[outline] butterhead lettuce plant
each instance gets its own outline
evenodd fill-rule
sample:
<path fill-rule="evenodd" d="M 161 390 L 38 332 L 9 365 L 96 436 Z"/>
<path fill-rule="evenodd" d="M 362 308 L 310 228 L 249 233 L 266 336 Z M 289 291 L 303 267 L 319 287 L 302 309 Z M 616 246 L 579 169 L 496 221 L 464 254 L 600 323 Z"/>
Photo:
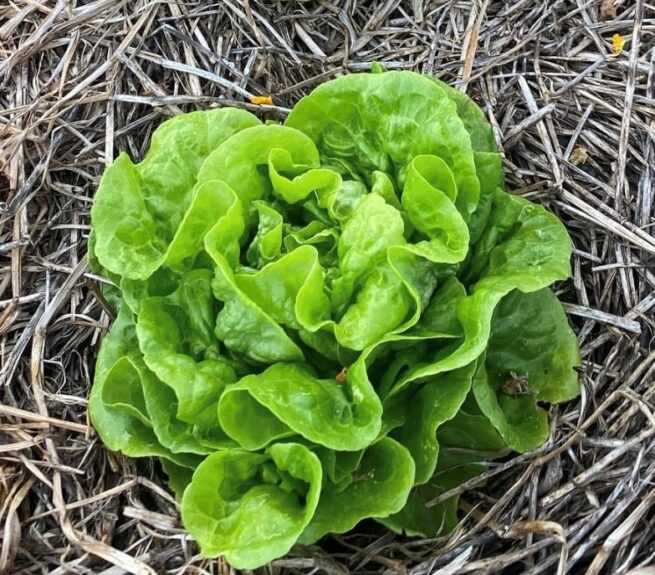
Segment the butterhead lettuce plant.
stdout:
<path fill-rule="evenodd" d="M 166 121 L 154 132 L 147 156 L 136 164 L 123 152 L 103 175 L 92 210 L 91 263 L 112 282 L 104 292 L 118 314 L 99 351 L 89 406 L 91 419 L 104 444 L 131 457 L 158 456 L 180 500 L 182 520 L 206 556 L 224 555 L 235 568 L 254 568 L 287 553 L 296 542 L 312 543 L 329 533 L 344 533 L 367 517 L 408 535 L 434 536 L 451 530 L 457 522 L 457 499 L 426 506 L 438 495 L 481 473 L 489 460 L 512 451 L 525 452 L 542 444 L 550 434 L 545 403 L 559 403 L 577 396 L 578 345 L 562 307 L 548 286 L 569 276 L 570 240 L 560 220 L 543 208 L 504 191 L 501 160 L 482 112 L 467 96 L 431 78 L 407 71 L 348 75 L 323 84 L 297 103 L 283 124 L 261 122 L 249 112 L 229 108 L 183 114 Z"/>

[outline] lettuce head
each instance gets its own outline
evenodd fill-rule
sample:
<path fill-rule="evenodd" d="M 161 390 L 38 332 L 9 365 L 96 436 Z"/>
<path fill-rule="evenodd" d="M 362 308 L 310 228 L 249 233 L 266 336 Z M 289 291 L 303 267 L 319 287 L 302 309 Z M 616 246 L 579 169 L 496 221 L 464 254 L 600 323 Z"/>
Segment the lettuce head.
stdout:
<path fill-rule="evenodd" d="M 103 174 L 91 213 L 90 262 L 112 282 L 104 292 L 118 314 L 99 351 L 89 406 L 90 418 L 106 447 L 133 457 L 158 456 L 181 501 L 182 521 L 207 557 L 222 555 L 236 568 L 255 568 L 287 553 L 296 542 L 311 543 L 330 533 L 345 533 L 366 517 L 409 535 L 434 536 L 451 530 L 457 523 L 457 498 L 429 507 L 426 502 L 483 472 L 488 461 L 512 450 L 525 453 L 548 440 L 549 428 L 545 404 L 566 401 L 578 395 L 579 346 L 562 307 L 549 286 L 570 276 L 571 242 L 561 221 L 542 207 L 505 192 L 501 158 L 483 113 L 467 96 L 434 79 L 411 72 L 349 74 L 321 85 L 297 103 L 284 123 L 263 123 L 247 111 L 229 108 L 183 114 L 164 122 L 154 133 L 148 154 L 136 164 L 123 152 Z"/>

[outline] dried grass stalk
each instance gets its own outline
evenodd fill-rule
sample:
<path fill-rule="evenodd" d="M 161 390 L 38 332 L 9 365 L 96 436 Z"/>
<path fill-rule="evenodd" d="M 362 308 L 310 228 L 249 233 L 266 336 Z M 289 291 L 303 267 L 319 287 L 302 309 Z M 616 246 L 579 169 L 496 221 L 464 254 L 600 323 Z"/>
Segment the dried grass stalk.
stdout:
<path fill-rule="evenodd" d="M 390 68 L 428 72 L 464 89 L 486 110 L 505 156 L 509 188 L 549 207 L 562 217 L 575 240 L 574 277 L 557 287 L 579 335 L 584 360 L 580 400 L 554 410 L 553 440 L 535 453 L 507 459 L 490 470 L 484 494 L 471 487 L 462 504 L 464 522 L 449 538 L 408 541 L 367 523 L 347 536 L 327 539 L 321 547 L 302 547 L 264 571 L 274 573 L 522 573 L 655 574 L 654 494 L 655 466 L 655 353 L 652 349 L 655 301 L 653 191 L 655 175 L 655 10 L 644 0 L 518 0 L 511 2 L 444 0 L 327 1 L 229 0 L 220 3 L 95 0 L 90 2 L 13 0 L 0 8 L 0 573 L 231 573 L 222 561 L 205 561 L 179 525 L 174 501 L 166 491 L 161 470 L 152 461 L 131 461 L 103 449 L 87 423 L 86 403 L 97 346 L 110 321 L 85 262 L 90 206 L 101 171 L 121 149 L 141 158 L 155 127 L 166 117 L 191 109 L 234 104 L 273 118 L 282 118 L 295 101 L 318 83 L 348 71 L 366 70 L 375 59 Z M 612 52 L 612 34 L 628 40 L 621 55 Z M 273 106 L 252 105 L 250 97 L 272 94 Z"/>

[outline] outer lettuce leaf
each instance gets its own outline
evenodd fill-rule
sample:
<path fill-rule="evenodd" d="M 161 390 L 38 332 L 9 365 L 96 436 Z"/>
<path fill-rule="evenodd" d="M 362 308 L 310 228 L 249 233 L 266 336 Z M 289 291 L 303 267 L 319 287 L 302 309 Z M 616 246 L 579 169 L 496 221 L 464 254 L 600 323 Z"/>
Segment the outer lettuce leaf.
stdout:
<path fill-rule="evenodd" d="M 381 523 L 394 531 L 410 536 L 435 537 L 452 531 L 459 522 L 458 511 L 459 496 L 454 496 L 437 505 L 428 506 L 432 500 L 449 490 L 475 477 L 485 471 L 484 456 L 479 457 L 473 453 L 469 454 L 445 451 L 440 457 L 437 471 L 428 482 L 417 486 L 412 490 L 403 509 L 387 518 L 376 519 Z"/>
<path fill-rule="evenodd" d="M 439 444 L 436 437 L 437 430 L 442 424 L 456 416 L 471 388 L 472 379 L 476 366 L 475 362 L 470 365 L 444 374 L 425 384 L 410 401 L 405 416 L 405 424 L 393 433 L 394 437 L 408 449 L 416 465 L 415 484 L 421 484 L 428 482 L 436 468 L 439 451 Z"/>
<path fill-rule="evenodd" d="M 453 419 L 445 423 L 438 431 L 438 444 L 448 447 L 477 451 L 499 452 L 506 448 L 505 442 L 489 420 L 476 409 L 476 413 L 470 413 L 463 407 Z"/>
<path fill-rule="evenodd" d="M 185 488 L 192 482 L 193 470 L 176 464 L 168 459 L 162 458 L 161 461 L 163 469 L 168 476 L 168 484 L 175 494 L 178 501 L 181 501 Z"/>
<path fill-rule="evenodd" d="M 453 419 L 444 423 L 438 430 L 438 444 L 442 447 L 439 451 L 434 473 L 427 482 L 417 485 L 413 488 L 403 509 L 387 518 L 378 521 L 395 531 L 410 536 L 435 537 L 452 531 L 459 522 L 458 511 L 459 496 L 453 496 L 436 505 L 429 505 L 432 500 L 449 490 L 475 477 L 487 469 L 486 462 L 503 454 L 506 444 L 485 416 L 465 412 L 463 407 Z"/>
<path fill-rule="evenodd" d="M 536 291 L 570 275 L 571 242 L 561 222 L 541 207 L 499 191 L 495 195 L 492 211 L 485 231 L 474 251 L 473 265 L 485 253 L 487 264 L 468 295 L 457 302 L 457 315 L 465 337 L 462 344 L 455 350 L 444 355 L 440 349 L 431 361 L 420 363 L 408 370 L 404 376 L 397 381 L 391 393 L 398 393 L 412 382 L 467 365 L 476 359 L 484 352 L 490 336 L 492 315 L 498 302 L 511 291 L 516 289 L 526 292 Z M 498 234 L 499 228 L 504 233 Z"/>
<path fill-rule="evenodd" d="M 165 122 L 154 133 L 149 151 L 142 163 L 134 164 L 124 152 L 104 173 L 97 191 L 91 213 L 95 236 L 95 256 L 100 264 L 112 273 L 133 279 L 145 279 L 163 263 L 176 230 L 188 206 L 197 175 L 206 157 L 224 141 L 241 130 L 259 124 L 259 120 L 247 112 L 231 108 L 180 115 Z"/>
<path fill-rule="evenodd" d="M 318 505 L 323 471 L 318 458 L 303 445 L 278 443 L 270 447 L 264 455 L 236 450 L 216 452 L 205 459 L 195 472 L 191 483 L 184 492 L 182 503 L 182 518 L 187 528 L 195 534 L 205 556 L 224 555 L 234 568 L 249 569 L 257 567 L 288 552 L 312 518 Z"/>
<path fill-rule="evenodd" d="M 413 461 L 406 449 L 390 438 L 383 438 L 365 451 L 359 466 L 353 474 L 351 482 L 343 489 L 335 489 L 329 484 L 323 489 L 319 503 L 312 520 L 301 536 L 300 541 L 306 543 L 314 542 L 327 533 L 342 533 L 351 529 L 360 521 L 368 517 L 385 517 L 397 511 L 405 504 L 414 479 L 414 466 Z"/>
<path fill-rule="evenodd" d="M 497 383 L 497 374 L 508 374 L 512 372 L 526 377 L 529 391 L 535 395 L 538 401 L 556 403 L 569 400 L 577 396 L 580 391 L 575 368 L 580 366 L 581 360 L 578 344 L 562 305 L 550 289 L 544 289 L 528 294 L 515 290 L 502 299 L 494 315 L 486 362 L 488 370 Z"/>
<path fill-rule="evenodd" d="M 493 424 L 510 447 L 518 452 L 525 452 L 537 447 L 547 439 L 549 431 L 547 412 L 536 403 L 542 401 L 555 403 L 573 398 L 580 392 L 575 369 L 581 362 L 577 340 L 569 325 L 561 304 L 549 289 L 544 289 L 527 295 L 517 291 L 509 294 L 503 299 L 495 314 L 485 365 L 476 375 L 473 390 L 481 411 Z M 503 388 L 513 377 L 524 378 L 527 389 L 519 392 L 515 395 L 506 393 Z"/>
<path fill-rule="evenodd" d="M 137 347 L 135 327 L 131 313 L 127 307 L 122 306 L 110 332 L 104 339 L 97 362 L 93 388 L 89 400 L 89 415 L 92 423 L 105 444 L 112 450 L 120 451 L 131 457 L 156 456 L 168 459 L 184 467 L 193 467 L 198 463 L 198 459 L 190 453 L 176 455 L 160 442 L 153 429 L 152 423 L 145 407 L 146 403 L 144 395 L 143 381 L 151 376 L 139 356 L 133 353 Z"/>

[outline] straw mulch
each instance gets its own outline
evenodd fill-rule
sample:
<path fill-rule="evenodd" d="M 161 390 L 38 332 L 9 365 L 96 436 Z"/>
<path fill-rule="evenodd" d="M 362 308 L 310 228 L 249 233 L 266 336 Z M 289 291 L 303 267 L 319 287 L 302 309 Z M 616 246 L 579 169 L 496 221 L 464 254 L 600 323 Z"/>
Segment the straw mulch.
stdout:
<path fill-rule="evenodd" d="M 468 490 L 462 498 L 462 524 L 449 538 L 410 541 L 365 522 L 355 533 L 324 540 L 320 546 L 298 548 L 263 573 L 522 573 L 655 574 L 655 352 L 653 348 L 655 298 L 653 190 L 655 174 L 655 7 L 642 0 L 551 0 L 319 1 L 227 0 L 219 2 L 120 0 L 73 1 L 11 0 L 0 6 L 0 554 L 0 572 L 22 574 L 231 573 L 223 561 L 204 561 L 182 528 L 159 466 L 149 460 L 133 461 L 105 450 L 88 424 L 86 405 L 98 344 L 109 325 L 85 260 L 90 207 L 100 174 L 120 150 L 140 159 L 156 126 L 165 118 L 192 109 L 226 105 L 242 106 L 276 120 L 317 83 L 350 71 L 367 70 L 376 59 L 391 69 L 411 69 L 433 74 L 466 90 L 486 110 L 505 156 L 508 188 L 559 213 L 575 243 L 574 277 L 557 288 L 580 338 L 583 354 L 581 399 L 552 410 L 552 440 L 536 453 L 509 459 L 490 470 L 487 487 Z M 271 93 L 273 107 L 252 106 L 249 97 Z M 626 40 L 623 47 L 611 43 L 616 33 Z"/>

